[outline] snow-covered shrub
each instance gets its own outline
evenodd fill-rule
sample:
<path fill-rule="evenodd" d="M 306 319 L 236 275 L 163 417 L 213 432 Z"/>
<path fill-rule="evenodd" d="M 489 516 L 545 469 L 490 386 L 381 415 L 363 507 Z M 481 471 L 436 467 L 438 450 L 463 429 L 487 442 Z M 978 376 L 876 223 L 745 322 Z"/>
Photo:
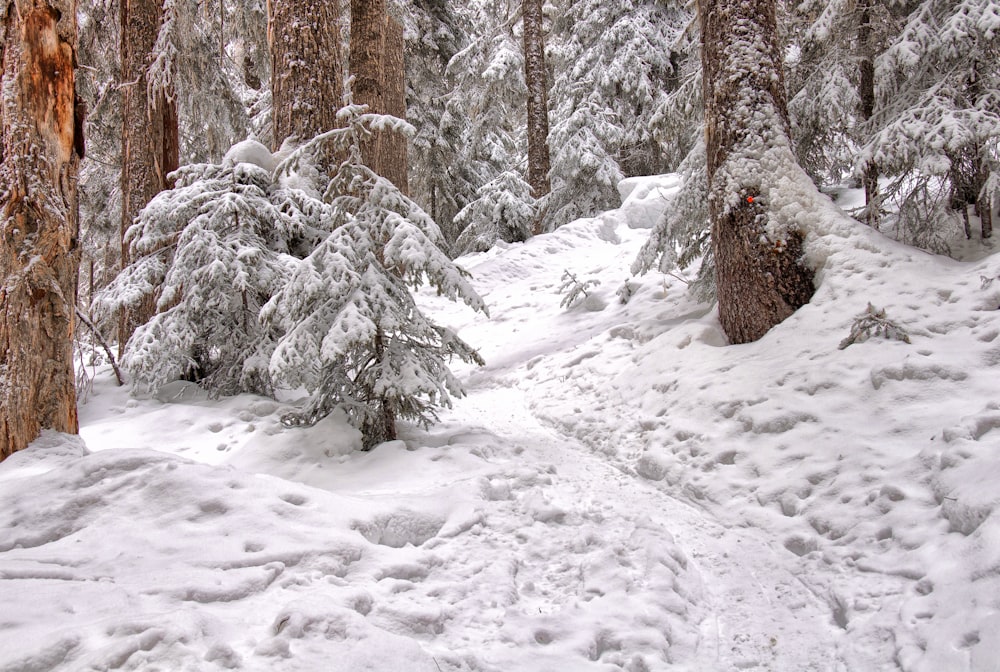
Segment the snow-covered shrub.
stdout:
<path fill-rule="evenodd" d="M 111 310 L 137 304 L 147 296 L 158 295 L 156 315 L 147 323 L 139 327 L 126 345 L 123 362 L 139 387 L 152 388 L 180 378 L 194 380 L 213 392 L 227 394 L 245 391 L 268 393 L 271 387 L 266 363 L 276 335 L 257 321 L 260 309 L 285 282 L 294 259 L 286 254 L 294 244 L 332 218 L 329 206 L 303 192 L 278 185 L 268 167 L 244 159 L 239 150 L 249 150 L 247 143 L 239 143 L 221 164 L 193 164 L 175 171 L 176 186 L 155 196 L 125 234 L 132 261 L 106 289 L 101 303 Z M 259 145 L 257 155 L 270 157 L 266 149 Z"/>
<path fill-rule="evenodd" d="M 637 288 L 627 280 L 615 291 L 620 303 L 624 305 L 629 303 Z"/>
<path fill-rule="evenodd" d="M 351 155 L 340 165 L 326 191 L 334 216 L 332 231 L 293 271 L 288 281 L 262 311 L 263 322 L 282 334 L 270 359 L 270 373 L 284 385 L 304 388 L 312 395 L 308 407 L 293 420 L 311 424 L 339 406 L 363 432 L 366 449 L 395 437 L 396 418 L 413 420 L 426 425 L 435 419 L 435 407 L 450 405 L 451 397 L 465 394 L 446 363 L 451 357 L 482 364 L 479 354 L 448 329 L 432 323 L 418 308 L 409 289 L 428 283 L 450 299 L 460 299 L 475 310 L 486 312 L 486 307 L 469 282 L 466 273 L 453 264 L 441 248 L 443 241 L 439 228 L 425 212 L 388 181 L 360 163 L 359 140 L 369 129 L 379 125 L 404 123 L 379 115 L 361 114 L 361 107 L 349 106 L 341 110 L 348 126 L 317 137 L 299 151 L 310 151 L 329 142 Z M 294 154 L 285 165 L 298 160 Z"/>
<path fill-rule="evenodd" d="M 838 347 L 842 350 L 853 344 L 862 342 L 873 336 L 881 336 L 887 339 L 910 343 L 909 335 L 904 329 L 893 321 L 887 318 L 885 309 L 876 309 L 870 302 L 865 312 L 859 315 L 853 322 L 849 336 L 842 341 Z"/>
<path fill-rule="evenodd" d="M 559 307 L 567 308 L 571 307 L 581 300 L 589 297 L 588 289 L 601 283 L 596 279 L 589 279 L 581 282 L 574 274 L 565 269 L 562 278 L 562 284 L 559 289 L 559 293 L 564 295 Z"/>
<path fill-rule="evenodd" d="M 499 239 L 509 243 L 526 241 L 532 234 L 532 226 L 536 216 L 535 202 L 531 194 L 531 188 L 519 173 L 512 171 L 505 171 L 479 189 L 475 200 L 460 211 L 455 218 L 463 230 L 452 247 L 454 257 L 470 253 L 488 251 Z"/>

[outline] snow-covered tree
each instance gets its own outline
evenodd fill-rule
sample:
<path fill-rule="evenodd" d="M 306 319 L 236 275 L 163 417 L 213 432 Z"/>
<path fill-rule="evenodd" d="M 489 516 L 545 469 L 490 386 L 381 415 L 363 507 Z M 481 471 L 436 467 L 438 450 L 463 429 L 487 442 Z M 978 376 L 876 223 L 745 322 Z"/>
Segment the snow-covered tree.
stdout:
<path fill-rule="evenodd" d="M 426 424 L 435 419 L 434 407 L 450 404 L 451 395 L 463 395 L 462 387 L 446 365 L 452 356 L 470 362 L 482 363 L 479 354 L 448 329 L 433 323 L 418 307 L 410 290 L 428 282 L 442 295 L 463 301 L 475 310 L 487 311 L 462 270 L 443 253 L 441 231 L 425 212 L 388 181 L 362 164 L 359 143 L 373 130 L 388 126 L 399 132 L 405 123 L 390 117 L 362 114 L 360 106 L 349 106 L 340 112 L 348 126 L 319 136 L 298 151 L 316 151 L 321 143 L 333 143 L 351 156 L 340 165 L 327 190 L 335 218 L 331 233 L 294 269 L 288 282 L 263 309 L 264 322 L 282 333 L 270 362 L 270 373 L 288 387 L 304 387 L 313 397 L 299 418 L 303 422 L 314 422 L 340 405 L 363 432 L 367 448 L 396 437 L 395 420 L 406 419 Z"/>
<path fill-rule="evenodd" d="M 340 3 L 327 0 L 271 0 L 269 6 L 268 29 L 271 60 L 272 147 L 277 150 L 287 138 L 303 143 L 335 127 L 337 111 L 342 101 L 344 81 L 339 25 Z"/>
<path fill-rule="evenodd" d="M 892 188 L 901 200 L 899 224 L 903 237 L 917 241 L 949 219 L 963 221 L 969 237 L 968 206 L 974 205 L 981 222 L 981 237 L 988 238 L 992 233 L 991 211 L 1000 181 L 1000 72 L 996 67 L 1000 54 L 1000 12 L 991 0 L 924 0 L 909 14 L 899 36 L 876 61 L 876 83 L 877 106 L 873 131 L 863 151 L 862 161 L 877 164 L 884 174 L 897 178 Z"/>
<path fill-rule="evenodd" d="M 169 186 L 168 175 L 179 167 L 178 117 L 174 89 L 173 56 L 171 52 L 175 47 L 168 36 L 171 32 L 170 24 L 176 20 L 176 0 L 134 0 L 118 3 L 121 30 L 120 55 L 122 85 L 121 189 L 122 201 L 120 230 L 122 243 L 121 262 L 124 267 L 129 264 L 129 250 L 124 241 L 126 232 L 139 212 L 159 192 Z M 146 322 L 155 311 L 155 285 L 150 294 L 122 311 L 119 317 L 119 354 L 137 325 Z"/>
<path fill-rule="evenodd" d="M 813 294 L 812 271 L 802 265 L 804 223 L 788 216 L 778 205 L 786 192 L 801 187 L 795 183 L 802 174 L 791 148 L 775 0 L 699 0 L 705 92 L 706 141 L 710 215 L 720 321 L 731 342 L 742 343 L 758 339 L 808 301 Z"/>
<path fill-rule="evenodd" d="M 403 22 L 406 45 L 406 87 L 407 119 L 415 130 L 409 143 L 410 192 L 414 200 L 439 224 L 447 241 L 452 243 L 459 235 L 453 218 L 474 196 L 476 190 L 482 183 L 462 154 L 467 146 L 464 139 L 470 117 L 455 99 L 460 96 L 447 66 L 468 42 L 467 32 L 471 25 L 457 13 L 461 8 L 446 0 L 400 0 L 400 17 Z"/>
<path fill-rule="evenodd" d="M 220 164 L 192 164 L 175 172 L 176 187 L 160 193 L 139 215 L 125 237 L 133 262 L 108 286 L 103 303 L 109 308 L 125 307 L 161 288 L 155 315 L 137 329 L 126 345 L 123 362 L 138 386 L 153 389 L 171 380 L 190 379 L 215 393 L 272 392 L 267 366 L 274 335 L 258 323 L 259 309 L 282 287 L 294 259 L 288 254 L 305 241 L 319 237 L 316 232 L 332 218 L 329 207 L 308 191 L 299 188 L 294 176 L 276 182 L 270 152 L 256 141 L 236 144 Z"/>
<path fill-rule="evenodd" d="M 531 237 L 536 215 L 535 200 L 532 195 L 530 186 L 519 172 L 507 170 L 479 189 L 476 199 L 457 214 L 456 221 L 464 228 L 451 248 L 455 257 L 470 253 L 488 251 L 500 240 L 507 242 L 522 242 Z"/>
<path fill-rule="evenodd" d="M 521 0 L 522 26 L 527 109 L 526 116 L 526 131 L 528 150 L 527 181 L 535 198 L 540 200 L 551 191 L 550 177 L 549 118 L 548 92 L 549 88 L 549 79 L 545 56 L 545 31 L 543 23 L 543 0 Z M 536 234 L 542 231 L 543 223 L 540 218 L 535 227 Z"/>
<path fill-rule="evenodd" d="M 518 15 L 513 4 L 482 3 L 469 9 L 478 31 L 471 44 L 453 59 L 449 69 L 455 73 L 456 85 L 451 107 L 469 121 L 462 135 L 463 158 L 478 186 L 466 205 L 454 219 L 461 234 L 452 249 L 454 255 L 489 249 L 496 240 L 515 242 L 526 240 L 538 218 L 538 204 L 525 177 L 526 153 L 526 130 L 523 113 L 527 93 L 523 47 L 516 32 Z"/>
<path fill-rule="evenodd" d="M 552 193 L 546 200 L 546 220 L 550 229 L 618 204 L 617 183 L 630 175 L 651 174 L 676 166 L 668 164 L 655 135 L 654 116 L 681 85 L 682 64 L 686 47 L 685 29 L 691 18 L 677 3 L 661 0 L 629 0 L 610 4 L 599 0 L 583 0 L 561 3 L 553 21 L 552 60 L 556 74 L 551 94 L 553 123 L 549 141 L 552 149 Z"/>

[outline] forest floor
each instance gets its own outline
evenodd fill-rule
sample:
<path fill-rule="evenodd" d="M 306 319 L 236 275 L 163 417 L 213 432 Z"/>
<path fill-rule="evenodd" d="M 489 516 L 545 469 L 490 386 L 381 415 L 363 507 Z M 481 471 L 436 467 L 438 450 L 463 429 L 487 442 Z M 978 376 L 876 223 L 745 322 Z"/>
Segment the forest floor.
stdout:
<path fill-rule="evenodd" d="M 813 301 L 754 345 L 726 346 L 712 306 L 696 302 L 684 289 L 691 276 L 629 276 L 628 268 L 677 183 L 669 176 L 631 180 L 624 207 L 535 239 L 461 259 L 492 311 L 489 319 L 426 293 L 420 299 L 426 310 L 482 351 L 486 367 L 455 369 L 469 392 L 431 428 L 403 427 L 402 440 L 357 453 L 358 436 L 336 415 L 309 429 L 285 429 L 278 419 L 289 404 L 246 395 L 215 401 L 181 383 L 150 398 L 132 398 L 100 370 L 82 413 L 82 441 L 50 433 L 0 467 L 0 670 L 281 670 L 449 672 L 719 671 L 1000 671 L 1000 281 L 1000 255 L 969 245 L 969 261 L 957 262 L 901 246 L 861 227 L 839 229 L 815 241 L 818 289 Z M 909 333 L 910 344 L 877 336 L 841 350 L 837 347 L 870 301 Z M 559 290 L 564 272 L 599 281 L 579 303 L 563 310 Z M 628 277 L 629 301 L 617 298 Z"/>

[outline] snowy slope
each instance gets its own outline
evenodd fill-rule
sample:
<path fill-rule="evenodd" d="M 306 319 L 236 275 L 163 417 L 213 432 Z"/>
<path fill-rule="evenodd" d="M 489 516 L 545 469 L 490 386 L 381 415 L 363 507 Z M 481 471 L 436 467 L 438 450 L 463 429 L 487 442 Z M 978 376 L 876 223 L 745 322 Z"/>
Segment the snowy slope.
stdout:
<path fill-rule="evenodd" d="M 214 402 L 179 384 L 153 399 L 131 400 L 102 373 L 82 414 L 85 443 L 50 434 L 0 465 L 0 670 L 440 670 L 556 672 L 581 670 L 979 671 L 1000 670 L 1000 408 L 1000 256 L 962 264 L 900 246 L 862 228 L 839 228 L 812 242 L 821 284 L 813 302 L 754 345 L 727 346 L 711 307 L 691 301 L 679 276 L 628 277 L 628 268 L 676 183 L 668 176 L 630 181 L 624 208 L 569 225 L 552 234 L 461 259 L 490 308 L 491 320 L 428 295 L 421 300 L 440 320 L 482 351 L 486 367 L 458 369 L 470 393 L 429 432 L 404 427 L 404 440 L 358 454 L 358 436 L 335 416 L 308 430 L 281 427 L 281 404 L 248 395 Z M 911 344 L 878 338 L 837 349 L 870 301 L 909 332 Z M 581 303 L 562 310 L 558 288 L 564 271 L 600 282 Z M 615 293 L 628 280 L 633 296 L 623 305 Z"/>

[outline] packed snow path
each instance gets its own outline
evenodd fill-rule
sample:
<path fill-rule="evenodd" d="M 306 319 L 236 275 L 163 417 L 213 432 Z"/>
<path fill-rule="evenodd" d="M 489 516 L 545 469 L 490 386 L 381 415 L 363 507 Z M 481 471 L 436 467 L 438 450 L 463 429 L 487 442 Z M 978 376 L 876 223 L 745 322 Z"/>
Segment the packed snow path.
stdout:
<path fill-rule="evenodd" d="M 534 554 L 548 547 L 543 575 L 523 578 L 531 585 L 555 585 L 563 588 L 538 607 L 541 613 L 551 609 L 553 599 L 562 606 L 599 596 L 605 599 L 582 623 L 567 622 L 565 611 L 559 617 L 559 629 L 574 637 L 594 637 L 596 654 L 602 645 L 620 648 L 626 662 L 629 650 L 649 650 L 649 644 L 628 646 L 648 621 L 653 607 L 662 608 L 663 656 L 636 657 L 648 666 L 626 669 L 838 671 L 838 628 L 828 604 L 815 596 L 797 576 L 784 548 L 777 550 L 755 530 L 728 529 L 705 512 L 660 492 L 641 478 L 616 468 L 572 439 L 543 427 L 525 406 L 523 390 L 498 387 L 476 387 L 447 419 L 448 424 L 483 427 L 516 448 L 516 463 L 551 475 L 548 486 L 528 499 L 534 517 L 549 523 Z M 551 628 L 543 628 L 537 639 L 552 640 Z M 618 622 L 625 613 L 633 620 Z M 651 567 L 663 575 L 658 581 Z"/>

